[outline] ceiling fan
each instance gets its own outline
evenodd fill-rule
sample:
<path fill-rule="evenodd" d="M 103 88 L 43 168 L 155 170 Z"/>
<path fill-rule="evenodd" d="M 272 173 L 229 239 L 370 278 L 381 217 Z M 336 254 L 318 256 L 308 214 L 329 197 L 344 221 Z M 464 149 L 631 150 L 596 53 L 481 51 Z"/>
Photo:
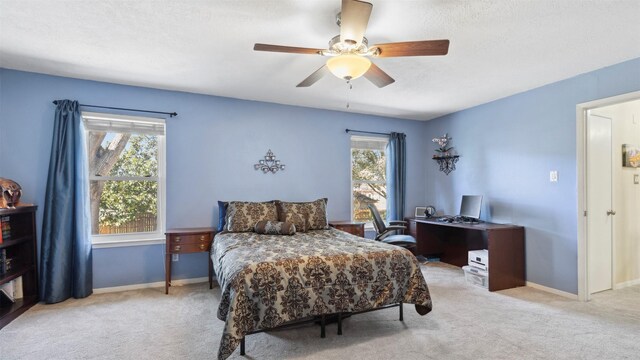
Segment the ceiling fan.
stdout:
<path fill-rule="evenodd" d="M 340 27 L 340 34 L 330 40 L 328 49 L 305 48 L 257 43 L 253 46 L 255 51 L 263 51 L 302 54 L 312 54 L 330 57 L 325 64 L 297 85 L 297 87 L 308 87 L 312 85 L 329 72 L 348 82 L 359 77 L 363 76 L 377 86 L 381 88 L 396 81 L 369 60 L 369 57 L 391 57 L 447 55 L 450 40 L 432 40 L 399 42 L 373 45 L 369 48 L 367 39 L 364 35 L 372 9 L 373 5 L 367 2 L 358 0 L 342 0 L 341 12 L 337 16 L 337 22 Z"/>

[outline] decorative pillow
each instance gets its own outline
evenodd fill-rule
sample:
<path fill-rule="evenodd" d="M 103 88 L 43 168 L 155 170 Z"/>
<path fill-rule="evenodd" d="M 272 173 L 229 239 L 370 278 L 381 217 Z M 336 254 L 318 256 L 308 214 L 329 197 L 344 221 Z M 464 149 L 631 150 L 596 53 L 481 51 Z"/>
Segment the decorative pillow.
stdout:
<path fill-rule="evenodd" d="M 252 232 L 256 223 L 263 220 L 272 221 L 278 221 L 278 214 L 275 202 L 266 202 L 262 203 L 252 202 L 239 202 L 233 201 L 228 203 L 225 220 L 225 230 L 231 232 Z"/>
<path fill-rule="evenodd" d="M 227 209 L 228 202 L 218 201 L 219 211 L 219 218 L 218 223 L 217 232 L 222 232 L 225 228 L 225 221 Z"/>
<path fill-rule="evenodd" d="M 308 212 L 303 210 L 303 206 L 293 203 L 284 202 L 280 202 L 276 205 L 278 205 L 279 220 L 285 222 L 289 222 L 293 224 L 298 232 L 305 232 L 310 229 L 308 229 Z"/>
<path fill-rule="evenodd" d="M 264 220 L 256 223 L 254 230 L 258 234 L 281 235 L 294 235 L 296 232 L 296 228 L 294 224 L 289 222 L 284 222 L 268 221 Z"/>
<path fill-rule="evenodd" d="M 298 203 L 290 202 L 278 202 L 279 217 L 280 221 L 292 222 L 298 231 L 305 232 L 309 230 L 313 230 L 328 229 L 328 225 L 326 213 L 327 198 L 323 198 L 310 202 L 302 202 Z"/>

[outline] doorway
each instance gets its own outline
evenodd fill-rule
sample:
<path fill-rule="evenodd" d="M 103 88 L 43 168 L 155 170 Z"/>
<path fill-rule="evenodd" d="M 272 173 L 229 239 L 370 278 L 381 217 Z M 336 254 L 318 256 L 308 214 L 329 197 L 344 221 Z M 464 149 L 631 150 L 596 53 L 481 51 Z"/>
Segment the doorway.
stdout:
<path fill-rule="evenodd" d="M 640 147 L 640 91 L 628 94 L 577 105 L 577 140 L 578 220 L 578 298 L 582 301 L 589 301 L 591 294 L 598 292 L 640 284 L 640 223 L 636 220 L 640 211 L 640 184 L 633 183 L 640 178 L 640 168 L 623 167 L 622 150 L 624 144 L 636 144 Z"/>

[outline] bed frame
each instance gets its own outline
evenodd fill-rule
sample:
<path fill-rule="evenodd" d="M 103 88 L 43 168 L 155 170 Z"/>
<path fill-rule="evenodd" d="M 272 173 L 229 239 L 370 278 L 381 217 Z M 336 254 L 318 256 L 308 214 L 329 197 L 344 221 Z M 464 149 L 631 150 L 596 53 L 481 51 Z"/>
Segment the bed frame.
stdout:
<path fill-rule="evenodd" d="M 387 305 L 372 309 L 355 312 L 345 312 L 347 313 L 340 312 L 336 314 L 325 314 L 310 318 L 289 322 L 273 328 L 253 331 L 246 334 L 242 339 L 240 345 L 240 355 L 245 356 L 245 341 L 246 335 L 250 335 L 269 331 L 279 329 L 283 329 L 309 323 L 316 323 L 319 319 L 321 330 L 320 335 L 321 339 L 326 337 L 326 327 L 327 317 L 337 315 L 337 322 L 338 326 L 337 335 L 342 335 L 342 320 L 344 315 L 348 315 L 348 316 L 386 309 L 395 307 L 399 307 L 399 321 L 403 321 L 403 302 Z"/>

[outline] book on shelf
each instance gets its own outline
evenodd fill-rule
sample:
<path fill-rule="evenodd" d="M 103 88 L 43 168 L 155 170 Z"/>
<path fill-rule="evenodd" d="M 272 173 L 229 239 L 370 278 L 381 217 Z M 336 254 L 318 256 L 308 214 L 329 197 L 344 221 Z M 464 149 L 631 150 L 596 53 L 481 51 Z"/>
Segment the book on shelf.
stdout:
<path fill-rule="evenodd" d="M 15 285 L 14 281 L 10 281 L 2 285 L 0 285 L 0 296 L 4 295 L 10 302 L 14 303 L 16 299 L 15 294 Z"/>
<path fill-rule="evenodd" d="M 9 271 L 12 270 L 13 266 L 16 262 L 14 261 L 15 257 L 9 258 L 6 254 L 6 249 L 0 249 L 0 275 L 4 274 Z"/>
<path fill-rule="evenodd" d="M 0 249 L 0 275 L 4 274 L 12 269 L 13 265 L 14 264 L 15 264 L 14 258 L 11 258 L 7 257 L 6 253 L 6 249 Z"/>
<path fill-rule="evenodd" d="M 23 291 L 22 276 L 20 276 L 12 281 L 14 284 L 14 298 L 16 299 L 20 299 L 24 297 Z"/>
<path fill-rule="evenodd" d="M 12 270 L 14 262 L 13 258 L 8 258 L 5 254 L 3 264 L 4 269 L 4 273 L 8 272 L 8 271 Z"/>
<path fill-rule="evenodd" d="M 0 249 L 0 275 L 4 274 L 6 271 L 6 249 Z"/>
<path fill-rule="evenodd" d="M 0 226 L 1 228 L 3 241 L 5 241 L 10 240 L 11 236 L 11 226 L 10 217 L 8 216 L 4 216 L 0 218 Z"/>
<path fill-rule="evenodd" d="M 0 286 L 0 296 L 3 296 L 12 303 L 16 302 L 15 301 L 24 297 L 22 285 L 22 276 L 19 277 Z"/>

